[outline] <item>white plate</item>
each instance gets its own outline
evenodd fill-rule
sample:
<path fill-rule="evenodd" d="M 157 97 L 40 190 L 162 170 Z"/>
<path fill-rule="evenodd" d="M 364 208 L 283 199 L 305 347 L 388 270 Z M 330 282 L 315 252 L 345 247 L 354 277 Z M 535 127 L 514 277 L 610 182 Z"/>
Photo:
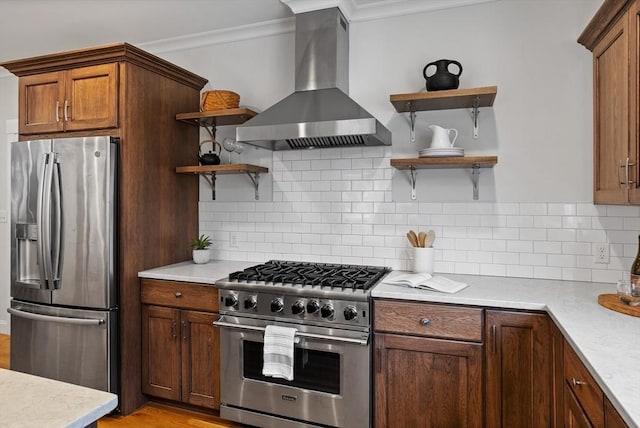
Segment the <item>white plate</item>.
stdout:
<path fill-rule="evenodd" d="M 464 151 L 464 148 L 454 147 L 450 148 L 428 148 L 420 150 L 420 152 L 436 152 L 445 151 L 449 152 L 454 151 Z"/>
<path fill-rule="evenodd" d="M 419 152 L 419 157 L 435 157 L 456 156 L 464 156 L 464 150 L 440 150 L 436 151 L 428 150 L 429 149 L 422 151 Z"/>

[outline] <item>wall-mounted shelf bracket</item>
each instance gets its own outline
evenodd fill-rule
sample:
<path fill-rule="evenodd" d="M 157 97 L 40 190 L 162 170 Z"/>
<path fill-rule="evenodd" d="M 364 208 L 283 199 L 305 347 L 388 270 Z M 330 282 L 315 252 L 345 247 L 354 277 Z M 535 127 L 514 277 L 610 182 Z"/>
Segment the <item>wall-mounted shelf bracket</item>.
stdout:
<path fill-rule="evenodd" d="M 411 143 L 415 143 L 415 130 L 416 114 L 415 109 L 412 102 L 409 102 L 408 105 L 410 121 L 410 141 Z"/>
<path fill-rule="evenodd" d="M 215 171 L 210 173 L 202 173 L 200 174 L 209 184 L 212 190 L 212 200 L 216 200 L 216 175 Z"/>
<path fill-rule="evenodd" d="M 411 196 L 412 200 L 416 200 L 417 196 L 416 195 L 416 178 L 417 172 L 415 167 L 411 165 L 410 172 L 411 192 Z"/>
<path fill-rule="evenodd" d="M 259 200 L 259 173 L 257 172 L 252 173 L 250 172 L 246 172 L 247 175 L 252 182 L 254 186 L 255 194 L 255 200 Z"/>
<path fill-rule="evenodd" d="M 476 96 L 473 102 L 473 105 L 471 113 L 473 122 L 473 137 L 474 139 L 478 139 L 478 119 L 480 103 L 480 97 Z"/>
<path fill-rule="evenodd" d="M 478 182 L 479 184 L 480 165 L 478 164 L 473 164 L 471 172 L 471 176 L 473 185 L 473 200 L 478 200 L 479 198 L 479 187 Z"/>

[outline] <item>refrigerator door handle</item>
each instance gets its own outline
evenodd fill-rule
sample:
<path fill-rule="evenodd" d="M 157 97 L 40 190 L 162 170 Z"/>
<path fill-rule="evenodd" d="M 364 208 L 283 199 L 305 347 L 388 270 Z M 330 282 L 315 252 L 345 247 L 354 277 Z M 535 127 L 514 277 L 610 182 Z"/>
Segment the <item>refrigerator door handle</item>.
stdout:
<path fill-rule="evenodd" d="M 55 256 L 52 266 L 52 271 L 54 275 L 51 279 L 51 287 L 55 289 L 60 288 L 60 281 L 62 265 L 62 256 L 64 251 L 62 235 L 63 237 L 62 198 L 61 169 L 60 161 L 54 157 L 52 167 L 52 174 L 55 184 L 52 189 L 55 191 L 55 217 L 56 221 L 54 233 L 55 233 L 55 243 L 56 241 Z"/>
<path fill-rule="evenodd" d="M 49 154 L 45 152 L 41 172 L 41 178 L 38 182 L 37 209 L 36 217 L 37 225 L 37 242 L 38 266 L 40 274 L 40 289 L 48 289 L 47 277 L 45 267 L 45 255 L 46 251 L 45 238 L 46 234 L 45 227 L 45 178 L 47 175 L 49 159 Z"/>
<path fill-rule="evenodd" d="M 55 289 L 54 282 L 52 259 L 51 236 L 51 199 L 55 158 L 55 153 L 46 153 L 45 172 L 43 179 L 42 206 L 42 220 L 40 224 L 41 236 L 38 240 L 42 242 L 42 249 L 43 257 L 40 262 L 44 265 L 45 277 L 48 289 Z"/>
<path fill-rule="evenodd" d="M 97 326 L 101 325 L 105 323 L 105 319 L 87 319 L 77 318 L 61 317 L 38 314 L 30 312 L 25 312 L 17 309 L 11 308 L 7 308 L 8 313 L 15 316 L 37 321 L 53 322 L 69 324 L 89 326 Z"/>

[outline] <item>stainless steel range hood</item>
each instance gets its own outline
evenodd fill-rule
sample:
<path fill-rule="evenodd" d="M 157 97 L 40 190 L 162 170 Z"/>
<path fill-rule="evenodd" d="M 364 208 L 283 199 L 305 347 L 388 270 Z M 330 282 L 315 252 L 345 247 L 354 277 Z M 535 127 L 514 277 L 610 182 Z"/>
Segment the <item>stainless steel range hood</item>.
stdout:
<path fill-rule="evenodd" d="M 272 150 L 355 146 L 391 145 L 391 132 L 348 96 L 348 23 L 338 8 L 330 8 L 296 15 L 295 46 L 295 92 L 237 128 L 236 140 Z"/>

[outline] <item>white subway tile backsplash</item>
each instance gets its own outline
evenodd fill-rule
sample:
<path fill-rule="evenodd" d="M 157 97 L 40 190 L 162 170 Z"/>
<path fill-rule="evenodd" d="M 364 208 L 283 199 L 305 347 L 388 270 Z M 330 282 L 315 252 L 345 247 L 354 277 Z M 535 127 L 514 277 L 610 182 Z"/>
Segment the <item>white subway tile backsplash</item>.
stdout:
<path fill-rule="evenodd" d="M 521 203 L 519 213 L 521 215 L 547 215 L 547 204 L 543 203 Z"/>
<path fill-rule="evenodd" d="M 533 241 L 519 241 L 521 240 L 515 241 L 510 240 L 506 242 L 506 251 L 510 252 L 523 253 L 529 253 L 533 252 Z"/>
<path fill-rule="evenodd" d="M 547 213 L 550 215 L 571 216 L 575 216 L 577 210 L 575 204 L 565 203 L 548 203 L 547 206 Z"/>
<path fill-rule="evenodd" d="M 272 201 L 228 202 L 204 200 L 199 203 L 201 233 L 209 234 L 214 239 L 214 254 L 216 258 L 236 260 L 261 261 L 273 258 L 323 262 L 383 265 L 398 269 L 411 269 L 410 248 L 405 235 L 409 228 L 417 231 L 433 229 L 438 236 L 434 244 L 436 272 L 608 282 L 627 276 L 630 265 L 636 255 L 640 228 L 640 207 L 598 205 L 568 202 L 541 203 L 421 201 L 394 201 L 392 180 L 397 169 L 389 167 L 392 149 L 388 147 L 355 147 L 304 151 L 274 152 L 270 173 L 273 185 Z M 593 244 L 609 243 L 610 263 L 595 264 Z M 238 234 L 238 248 L 230 248 L 230 231 Z"/>
<path fill-rule="evenodd" d="M 612 217 L 636 217 L 636 218 L 640 216 L 640 207 L 634 206 L 618 206 L 612 205 L 607 207 L 607 216 Z"/>
<path fill-rule="evenodd" d="M 431 203 L 420 202 L 418 205 L 419 213 L 424 214 L 441 214 L 443 211 L 443 204 L 430 202 Z"/>
<path fill-rule="evenodd" d="M 562 269 L 557 267 L 534 266 L 533 277 L 540 279 L 551 279 L 558 280 L 562 279 Z"/>
<path fill-rule="evenodd" d="M 547 239 L 547 229 L 536 229 L 520 228 L 520 239 L 525 240 L 532 240 L 543 241 Z"/>

